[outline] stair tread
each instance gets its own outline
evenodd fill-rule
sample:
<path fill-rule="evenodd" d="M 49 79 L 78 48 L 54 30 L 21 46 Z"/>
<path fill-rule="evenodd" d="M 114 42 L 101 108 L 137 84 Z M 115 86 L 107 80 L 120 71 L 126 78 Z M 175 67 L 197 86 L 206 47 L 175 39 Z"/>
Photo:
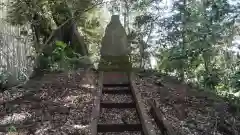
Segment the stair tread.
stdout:
<path fill-rule="evenodd" d="M 100 107 L 103 108 L 135 108 L 136 106 L 135 102 L 123 103 L 111 102 L 107 101 L 103 101 L 100 103 Z"/>
<path fill-rule="evenodd" d="M 98 124 L 97 127 L 98 125 L 97 129 L 98 127 L 98 132 L 117 132 L 132 131 L 142 131 L 142 125 L 140 124 Z"/>
<path fill-rule="evenodd" d="M 131 85 L 129 83 L 126 83 L 122 84 L 103 84 L 103 87 L 129 87 Z"/>
<path fill-rule="evenodd" d="M 129 89 L 123 89 L 113 90 L 103 89 L 102 92 L 104 94 L 131 94 L 131 90 Z"/>

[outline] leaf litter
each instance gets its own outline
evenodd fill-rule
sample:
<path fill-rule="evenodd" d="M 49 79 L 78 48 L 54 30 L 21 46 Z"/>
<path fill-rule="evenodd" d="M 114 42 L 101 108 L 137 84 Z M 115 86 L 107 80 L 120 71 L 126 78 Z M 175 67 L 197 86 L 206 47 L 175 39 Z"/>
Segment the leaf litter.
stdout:
<path fill-rule="evenodd" d="M 44 75 L 41 79 L 35 80 L 31 80 L 23 86 L 5 91 L 4 93 L 0 93 L 0 101 L 1 105 L 0 110 L 0 135 L 7 135 L 8 127 L 12 126 L 16 127 L 17 131 L 21 134 L 47 135 L 68 134 L 75 134 L 88 135 L 89 130 L 90 116 L 92 109 L 92 92 L 95 87 L 96 81 L 96 76 L 93 72 L 89 71 L 78 70 L 78 71 L 64 73 L 52 74 L 48 74 Z"/>
<path fill-rule="evenodd" d="M 240 117 L 235 114 L 231 113 L 228 104 L 215 95 L 211 94 L 207 92 L 198 91 L 194 90 L 187 85 L 180 83 L 174 79 L 166 77 L 150 76 L 143 76 L 136 78 L 137 86 L 141 93 L 144 104 L 147 112 L 150 108 L 147 102 L 150 98 L 151 99 L 155 100 L 157 106 L 164 114 L 164 116 L 168 122 L 177 134 L 184 135 L 236 135 L 240 133 Z M 156 84 L 159 84 L 159 80 L 161 80 L 161 86 Z"/>

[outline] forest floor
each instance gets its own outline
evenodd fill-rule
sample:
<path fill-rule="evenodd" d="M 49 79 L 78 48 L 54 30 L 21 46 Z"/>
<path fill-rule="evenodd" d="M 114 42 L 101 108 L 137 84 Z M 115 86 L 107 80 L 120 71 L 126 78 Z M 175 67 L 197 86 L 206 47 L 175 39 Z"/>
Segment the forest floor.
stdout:
<path fill-rule="evenodd" d="M 87 73 L 84 71 L 75 71 L 77 72 L 61 73 L 57 73 L 44 75 L 41 79 L 31 80 L 24 85 L 23 87 L 5 91 L 4 93 L 0 93 L 0 100 L 1 104 L 0 113 L 0 135 L 6 135 L 8 130 L 12 131 L 16 130 L 21 135 L 65 135 L 63 134 L 73 135 L 77 133 L 83 134 L 87 134 L 87 127 L 90 120 L 91 113 L 92 107 L 92 91 L 95 87 L 95 75 L 92 71 Z"/>
<path fill-rule="evenodd" d="M 153 75 L 147 76 L 142 75 L 136 79 L 138 83 L 138 87 L 142 94 L 143 102 L 144 100 L 147 110 L 150 109 L 146 101 L 149 99 L 155 99 L 157 107 L 161 110 L 169 125 L 174 129 L 177 134 L 186 135 L 240 135 L 240 115 L 236 113 L 234 109 L 226 102 L 220 97 L 215 94 L 210 92 L 197 90 L 193 88 L 186 84 L 181 83 L 176 79 L 172 77 L 166 76 L 161 76 L 161 77 Z"/>
<path fill-rule="evenodd" d="M 89 126 L 92 108 L 92 92 L 96 91 L 97 78 L 97 74 L 91 71 L 75 71 L 75 72 L 47 74 L 40 79 L 30 80 L 24 86 L 16 88 L 0 93 L 0 135 L 28 135 L 72 135 L 76 134 L 85 135 L 89 135 Z M 157 107 L 161 109 L 166 119 L 176 132 L 183 135 L 240 135 L 240 117 L 233 113 L 230 106 L 219 97 L 211 93 L 194 90 L 187 85 L 181 83 L 170 77 L 160 77 L 152 75 L 142 75 L 142 77 L 136 77 L 136 83 L 141 93 L 143 102 L 145 103 L 146 111 L 150 109 L 147 100 L 152 99 L 156 100 Z M 163 86 L 158 84 L 160 79 Z"/>

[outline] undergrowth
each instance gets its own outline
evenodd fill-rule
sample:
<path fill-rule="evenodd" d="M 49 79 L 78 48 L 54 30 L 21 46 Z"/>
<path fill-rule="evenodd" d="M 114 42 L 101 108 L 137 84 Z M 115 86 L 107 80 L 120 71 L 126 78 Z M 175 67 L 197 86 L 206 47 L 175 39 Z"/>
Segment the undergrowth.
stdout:
<path fill-rule="evenodd" d="M 82 56 L 74 51 L 70 46 L 65 43 L 61 41 L 56 41 L 52 52 L 48 53 L 42 53 L 39 57 L 39 61 L 40 65 L 39 68 L 44 71 L 51 72 L 58 71 L 71 70 L 75 70 L 77 69 L 91 64 L 90 58 L 86 56 Z"/>

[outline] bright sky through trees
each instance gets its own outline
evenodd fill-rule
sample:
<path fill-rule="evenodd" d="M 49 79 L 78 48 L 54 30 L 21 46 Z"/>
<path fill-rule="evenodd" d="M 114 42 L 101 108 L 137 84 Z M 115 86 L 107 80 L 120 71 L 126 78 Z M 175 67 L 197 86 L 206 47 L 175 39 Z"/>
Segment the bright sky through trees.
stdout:
<path fill-rule="evenodd" d="M 155 13 L 160 15 L 160 18 L 165 18 L 163 17 L 171 16 L 173 14 L 171 10 L 173 3 L 173 1 L 171 0 L 162 0 L 162 2 L 161 2 L 159 7 L 163 8 L 164 10 L 161 11 L 161 14 L 158 13 L 150 8 L 147 10 L 150 12 Z M 240 50 L 239 51 L 238 46 L 240 43 L 240 38 L 239 36 L 235 36 L 237 37 L 234 37 L 234 41 L 233 42 L 234 46 L 231 48 L 229 49 L 234 51 L 236 52 L 239 52 Z M 104 14 L 106 20 L 103 20 L 105 23 L 106 24 L 109 22 L 111 14 L 108 10 L 107 4 L 104 7 L 104 12 L 105 16 Z M 151 60 L 151 64 L 154 68 L 155 67 L 157 63 L 156 64 L 156 60 L 152 55 L 150 59 Z M 239 1 L 235 0 L 229 0 L 232 5 L 239 3 Z M 120 15 L 121 23 L 124 25 L 123 15 Z M 151 35 L 152 36 L 158 36 L 153 32 Z M 156 46 L 154 42 L 149 44 L 153 45 L 151 46 Z M 107 2 L 107 1 L 109 2 L 112 0 L 104 0 Z M 148 37 L 144 37 L 145 42 L 147 38 Z M 134 15 L 132 14 L 134 13 L 130 14 L 130 15 Z M 106 27 L 106 26 L 107 25 L 103 26 Z M 159 37 L 155 37 L 157 38 Z M 154 41 L 154 38 L 153 39 Z"/>

